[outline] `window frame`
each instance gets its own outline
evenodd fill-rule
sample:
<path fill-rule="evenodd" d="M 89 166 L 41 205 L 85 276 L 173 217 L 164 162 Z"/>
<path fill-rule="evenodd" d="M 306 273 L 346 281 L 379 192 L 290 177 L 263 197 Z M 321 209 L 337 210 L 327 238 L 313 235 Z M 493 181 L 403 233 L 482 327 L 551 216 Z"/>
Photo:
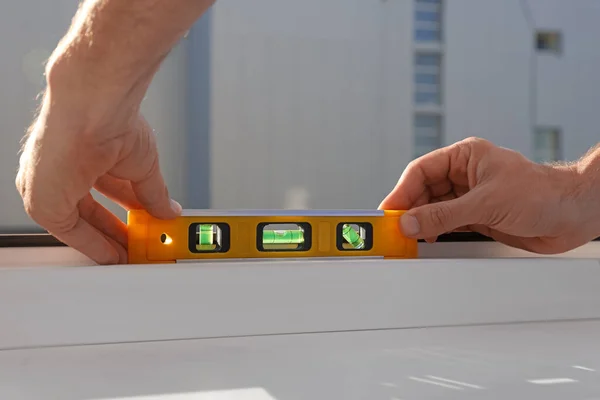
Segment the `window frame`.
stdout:
<path fill-rule="evenodd" d="M 547 125 L 541 125 L 535 127 L 533 134 L 533 141 L 532 145 L 533 149 L 533 161 L 540 163 L 549 163 L 561 161 L 564 157 L 563 150 L 563 131 L 559 126 Z M 555 137 L 550 139 L 555 144 L 549 152 L 547 147 L 542 149 L 539 145 L 540 141 L 539 135 L 550 133 L 555 135 Z M 551 160 L 541 156 L 542 152 L 547 154 L 552 151 L 553 156 Z M 548 142 L 548 138 L 544 138 L 542 142 Z"/>

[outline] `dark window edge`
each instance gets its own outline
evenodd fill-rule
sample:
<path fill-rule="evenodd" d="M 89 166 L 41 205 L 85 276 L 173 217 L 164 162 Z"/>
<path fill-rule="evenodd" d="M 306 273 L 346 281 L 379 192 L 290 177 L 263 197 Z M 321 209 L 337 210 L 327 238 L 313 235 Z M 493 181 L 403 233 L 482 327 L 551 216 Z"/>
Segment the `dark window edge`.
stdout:
<path fill-rule="evenodd" d="M 39 247 L 63 247 L 66 245 L 50 234 L 38 233 L 31 233 L 29 234 L 0 234 L 0 248 L 16 248 Z"/>
<path fill-rule="evenodd" d="M 448 234 L 440 235 L 437 240 L 437 242 L 495 242 L 495 240 L 487 236 L 478 233 L 472 232 L 454 232 Z M 593 242 L 600 241 L 600 237 L 593 240 Z M 426 242 L 423 240 L 419 240 L 419 242 Z"/>

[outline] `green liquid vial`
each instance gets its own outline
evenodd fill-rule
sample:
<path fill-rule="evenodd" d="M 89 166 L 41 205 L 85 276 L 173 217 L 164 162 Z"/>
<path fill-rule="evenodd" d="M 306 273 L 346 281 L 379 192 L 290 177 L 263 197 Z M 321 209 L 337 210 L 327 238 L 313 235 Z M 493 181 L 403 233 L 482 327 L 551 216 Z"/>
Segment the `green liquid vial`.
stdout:
<path fill-rule="evenodd" d="M 263 230 L 263 245 L 272 244 L 300 244 L 304 243 L 304 235 L 302 230 Z"/>
<path fill-rule="evenodd" d="M 209 246 L 213 245 L 214 241 L 214 237 L 213 226 L 211 225 L 200 225 L 198 235 L 198 243 L 200 247 Z"/>
<path fill-rule="evenodd" d="M 365 246 L 364 240 L 361 237 L 350 225 L 347 224 L 343 226 L 342 235 L 347 242 L 355 249 L 363 249 Z"/>

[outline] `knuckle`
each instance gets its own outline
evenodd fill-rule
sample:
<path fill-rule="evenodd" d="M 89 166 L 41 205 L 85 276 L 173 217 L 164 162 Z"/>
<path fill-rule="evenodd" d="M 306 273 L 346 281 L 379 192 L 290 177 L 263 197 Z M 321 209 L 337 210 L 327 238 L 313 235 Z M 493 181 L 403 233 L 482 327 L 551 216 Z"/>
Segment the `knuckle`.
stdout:
<path fill-rule="evenodd" d="M 451 219 L 451 210 L 443 203 L 439 203 L 434 207 L 429 208 L 429 219 L 433 226 L 437 227 L 446 228 L 448 223 Z"/>
<path fill-rule="evenodd" d="M 24 211 L 29 216 L 31 220 L 38 224 L 43 228 L 48 229 L 52 227 L 52 216 L 41 195 L 37 194 L 35 190 L 31 190 L 26 183 L 21 180 L 17 180 L 17 187 L 21 196 Z"/>
<path fill-rule="evenodd" d="M 14 182 L 17 190 L 21 197 L 24 197 L 24 193 L 22 179 L 21 173 L 19 172 L 16 177 Z"/>
<path fill-rule="evenodd" d="M 27 184 L 20 184 L 22 196 L 23 208 L 26 214 L 36 223 L 45 229 L 57 231 L 68 231 L 72 226 L 71 222 L 60 217 L 57 213 L 57 207 L 53 207 L 54 201 L 50 200 L 47 195 L 34 188 L 30 188 Z"/>
<path fill-rule="evenodd" d="M 468 148 L 477 152 L 485 152 L 495 146 L 493 143 L 486 139 L 478 137 L 470 137 L 458 143 L 459 147 L 464 147 Z"/>
<path fill-rule="evenodd" d="M 420 159 L 418 158 L 416 159 L 414 159 L 409 162 L 404 170 L 403 175 L 409 174 L 417 168 L 420 163 Z"/>
<path fill-rule="evenodd" d="M 17 190 L 21 197 L 24 197 L 25 193 L 25 185 L 27 181 L 27 167 L 21 164 L 18 169 L 15 178 L 14 182 Z"/>
<path fill-rule="evenodd" d="M 45 213 L 43 210 L 43 202 L 40 195 L 36 194 L 36 190 L 23 189 L 23 203 L 26 213 L 35 220 L 41 219 Z"/>
<path fill-rule="evenodd" d="M 467 144 L 474 145 L 484 146 L 489 144 L 489 141 L 483 138 L 479 137 L 472 136 L 467 138 L 462 141 L 463 142 Z"/>
<path fill-rule="evenodd" d="M 45 213 L 40 205 L 40 201 L 35 198 L 31 196 L 23 196 L 23 203 L 24 209 L 28 216 L 33 220 L 38 223 L 43 223 L 45 217 Z"/>
<path fill-rule="evenodd" d="M 39 208 L 36 200 L 32 195 L 30 190 L 28 190 L 26 185 L 19 176 L 16 180 L 17 189 L 22 199 L 24 209 L 27 215 L 29 216 L 37 222 L 37 218 L 39 214 Z"/>

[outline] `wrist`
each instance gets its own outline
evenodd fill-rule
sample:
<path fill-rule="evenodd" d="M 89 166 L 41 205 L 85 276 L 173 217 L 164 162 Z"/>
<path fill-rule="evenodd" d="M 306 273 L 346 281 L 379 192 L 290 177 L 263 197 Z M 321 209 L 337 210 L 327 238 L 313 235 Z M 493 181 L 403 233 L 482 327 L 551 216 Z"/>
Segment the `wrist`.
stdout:
<path fill-rule="evenodd" d="M 99 100 L 111 98 L 113 102 L 137 92 L 135 87 L 144 86 L 144 92 L 152 79 L 146 68 L 142 70 L 118 71 L 119 66 L 108 59 L 102 59 L 102 51 L 90 48 L 84 43 L 79 41 L 71 43 L 66 42 L 57 47 L 46 66 L 45 75 L 47 89 L 55 94 L 54 98 L 58 100 L 63 95 L 69 98 L 75 98 L 78 104 L 82 103 L 96 106 Z"/>
<path fill-rule="evenodd" d="M 566 184 L 562 197 L 565 207 L 564 211 L 566 215 L 572 216 L 572 225 L 570 231 L 574 234 L 583 236 L 588 240 L 592 240 L 600 236 L 600 152 L 595 155 L 591 154 L 567 166 L 555 167 L 556 170 L 563 174 Z"/>
<path fill-rule="evenodd" d="M 48 127 L 57 127 L 65 133 L 70 132 L 83 136 L 109 135 L 114 133 L 114 127 L 121 131 L 131 122 L 136 120 L 139 113 L 141 103 L 147 87 L 138 83 L 119 81 L 104 74 L 98 66 L 92 66 L 88 55 L 80 54 L 81 50 L 71 48 L 67 50 L 57 49 L 46 69 L 46 78 L 47 84 L 41 112 L 48 118 Z"/>
<path fill-rule="evenodd" d="M 600 237 L 600 147 L 597 147 L 591 150 L 583 157 L 577 163 L 578 176 L 580 180 L 580 185 L 586 193 L 583 197 L 582 207 L 588 207 L 589 222 L 596 237 Z"/>

